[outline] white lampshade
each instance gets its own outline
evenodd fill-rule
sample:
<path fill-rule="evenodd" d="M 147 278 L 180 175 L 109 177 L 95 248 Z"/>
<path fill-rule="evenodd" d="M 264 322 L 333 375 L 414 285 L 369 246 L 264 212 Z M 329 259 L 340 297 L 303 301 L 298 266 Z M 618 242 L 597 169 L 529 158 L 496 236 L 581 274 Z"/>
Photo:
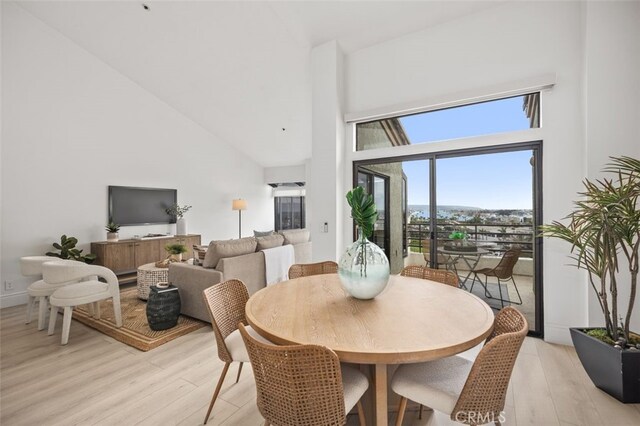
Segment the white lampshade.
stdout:
<path fill-rule="evenodd" d="M 241 199 L 234 199 L 232 203 L 232 210 L 246 210 L 247 208 L 247 204 L 245 200 Z"/>

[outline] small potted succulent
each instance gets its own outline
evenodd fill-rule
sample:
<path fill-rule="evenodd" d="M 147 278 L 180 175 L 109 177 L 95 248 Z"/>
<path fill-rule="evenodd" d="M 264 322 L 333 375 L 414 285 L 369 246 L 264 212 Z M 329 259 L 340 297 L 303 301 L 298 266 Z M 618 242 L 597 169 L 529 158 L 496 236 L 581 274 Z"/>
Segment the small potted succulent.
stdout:
<path fill-rule="evenodd" d="M 119 239 L 119 234 L 118 234 L 120 227 L 121 226 L 111 221 L 106 225 L 105 229 L 107 232 L 107 241 L 113 242 L 117 242 Z"/>
<path fill-rule="evenodd" d="M 175 243 L 177 244 L 169 244 L 165 246 L 165 250 L 169 253 L 168 259 L 174 262 L 178 262 L 182 261 L 182 254 L 187 252 L 187 249 L 185 245 Z"/>

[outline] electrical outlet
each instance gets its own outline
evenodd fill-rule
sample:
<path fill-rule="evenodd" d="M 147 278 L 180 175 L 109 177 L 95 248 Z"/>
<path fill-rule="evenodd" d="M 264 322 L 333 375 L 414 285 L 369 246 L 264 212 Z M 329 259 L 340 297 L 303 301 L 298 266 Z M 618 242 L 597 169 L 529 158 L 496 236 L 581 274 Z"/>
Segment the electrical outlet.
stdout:
<path fill-rule="evenodd" d="M 13 283 L 11 281 L 5 280 L 4 285 L 4 289 L 7 290 L 13 290 Z"/>

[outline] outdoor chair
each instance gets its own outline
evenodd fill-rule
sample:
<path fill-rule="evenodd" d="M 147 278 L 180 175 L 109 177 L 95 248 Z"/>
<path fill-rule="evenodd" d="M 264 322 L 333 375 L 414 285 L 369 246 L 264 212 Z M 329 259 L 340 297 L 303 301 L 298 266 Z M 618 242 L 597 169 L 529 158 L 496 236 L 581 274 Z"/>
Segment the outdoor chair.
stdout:
<path fill-rule="evenodd" d="M 505 302 L 520 305 L 523 303 L 515 280 L 513 277 L 513 270 L 518 260 L 521 253 L 521 249 L 516 248 L 506 251 L 497 266 L 493 268 L 485 268 L 473 270 L 474 278 L 470 290 L 471 293 L 477 278 L 480 283 L 484 288 L 486 297 L 496 300 L 500 300 L 502 309 L 504 308 Z M 512 281 L 518 297 L 518 302 L 514 301 L 509 298 L 505 299 L 503 295 L 501 283 L 503 281 L 508 281 L 508 279 Z M 499 298 L 492 297 L 487 288 L 488 281 L 488 277 L 496 277 L 498 282 Z M 485 274 L 485 280 L 484 284 L 477 274 Z"/>
<path fill-rule="evenodd" d="M 322 262 L 309 264 L 295 264 L 291 266 L 288 272 L 289 279 L 293 279 L 302 277 L 325 274 L 330 274 L 337 273 L 338 266 L 336 262 L 330 261 L 326 261 Z"/>
<path fill-rule="evenodd" d="M 249 298 L 248 290 L 243 282 L 239 280 L 233 279 L 208 288 L 203 291 L 204 300 L 209 312 L 216 341 L 219 359 L 225 363 L 210 403 L 204 422 L 206 425 L 231 363 L 235 361 L 240 363 L 236 380 L 238 384 L 244 362 L 249 362 L 249 357 L 238 328 L 238 323 L 246 323 L 245 306 Z M 255 339 L 268 344 L 272 344 L 262 337 L 248 325 L 247 330 Z"/>
<path fill-rule="evenodd" d="M 496 314 L 493 330 L 475 360 L 471 361 L 459 356 L 449 357 L 427 362 L 401 365 L 396 371 L 391 382 L 391 389 L 401 396 L 396 426 L 401 426 L 408 399 L 414 401 L 446 414 L 454 421 L 473 425 L 494 422 L 499 426 L 501 413 L 504 409 L 506 393 L 515 362 L 522 343 L 528 331 L 528 324 L 524 316 L 514 308 L 506 307 Z"/>
<path fill-rule="evenodd" d="M 361 426 L 365 424 L 364 413 L 360 399 L 370 385 L 366 376 L 353 366 L 341 365 L 337 356 L 331 349 L 318 345 L 296 345 L 278 346 L 265 344 L 255 339 L 244 326 L 240 325 L 240 332 L 245 343 L 253 369 L 257 392 L 257 406 L 267 425 L 271 424 L 281 426 L 342 425 L 346 424 L 346 414 L 356 405 Z"/>
<path fill-rule="evenodd" d="M 434 269 L 417 265 L 411 265 L 405 267 L 400 274 L 401 276 L 417 278 L 434 281 L 459 288 L 459 278 L 454 272 L 440 269 Z"/>

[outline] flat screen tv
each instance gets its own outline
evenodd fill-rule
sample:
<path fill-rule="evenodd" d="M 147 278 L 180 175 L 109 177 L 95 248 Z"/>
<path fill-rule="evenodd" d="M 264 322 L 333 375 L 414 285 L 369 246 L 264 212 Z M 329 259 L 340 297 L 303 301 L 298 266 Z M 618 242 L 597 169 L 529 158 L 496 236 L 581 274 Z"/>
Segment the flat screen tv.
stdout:
<path fill-rule="evenodd" d="M 115 186 L 108 186 L 108 213 L 109 221 L 124 226 L 159 224 L 167 224 L 176 222 L 176 217 L 166 214 L 165 209 L 177 203 L 177 189 L 148 188 Z"/>

